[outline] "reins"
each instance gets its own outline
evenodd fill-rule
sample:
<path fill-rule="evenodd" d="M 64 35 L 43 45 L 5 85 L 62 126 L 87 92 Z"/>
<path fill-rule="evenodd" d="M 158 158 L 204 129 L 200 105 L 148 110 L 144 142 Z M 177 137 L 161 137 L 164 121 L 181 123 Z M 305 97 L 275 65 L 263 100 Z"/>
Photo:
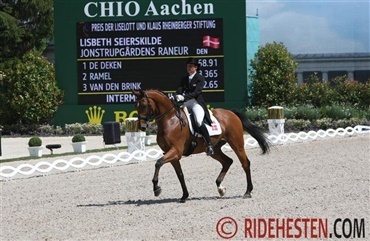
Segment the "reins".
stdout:
<path fill-rule="evenodd" d="M 167 110 L 163 113 L 159 115 L 158 116 L 153 118 L 155 121 L 155 123 L 159 122 L 162 118 L 170 112 L 175 106 L 174 104 L 172 107 Z"/>
<path fill-rule="evenodd" d="M 176 110 L 176 117 L 179 119 L 180 123 L 181 126 L 185 126 L 186 125 L 186 121 L 181 117 L 180 107 L 176 104 L 174 100 L 171 100 L 173 104 L 173 107 L 177 107 L 175 108 Z"/>

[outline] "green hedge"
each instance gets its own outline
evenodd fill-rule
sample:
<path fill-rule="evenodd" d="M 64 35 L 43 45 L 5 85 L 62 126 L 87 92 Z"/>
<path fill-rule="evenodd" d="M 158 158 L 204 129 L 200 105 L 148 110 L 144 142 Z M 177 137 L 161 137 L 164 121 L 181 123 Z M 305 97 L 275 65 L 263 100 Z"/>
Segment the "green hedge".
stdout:
<path fill-rule="evenodd" d="M 284 115 L 285 119 L 297 119 L 310 120 L 310 121 L 318 119 L 329 118 L 333 120 L 349 119 L 351 118 L 366 119 L 370 120 L 370 111 L 368 110 L 356 108 L 351 106 L 337 105 L 331 105 L 319 107 L 315 107 L 311 105 L 305 105 L 303 106 L 298 106 L 288 107 L 284 106 Z M 247 107 L 244 112 L 251 121 L 257 121 L 264 120 L 268 119 L 267 108 L 261 107 Z"/>
<path fill-rule="evenodd" d="M 335 129 L 340 127 L 344 128 L 349 126 L 353 127 L 357 125 L 370 125 L 370 111 L 351 106 L 339 105 L 329 105 L 316 108 L 311 105 L 307 105 L 303 106 L 298 106 L 288 107 L 284 106 L 285 128 L 286 132 L 293 131 L 305 131 L 331 128 Z M 62 135 L 72 136 L 76 134 L 93 135 L 103 135 L 103 128 L 102 124 L 75 123 L 73 124 L 66 124 L 64 127 L 48 125 L 23 125 L 19 124 L 11 125 L 4 125 L 2 133 L 5 135 L 17 136 L 24 135 L 51 136 L 64 136 Z M 268 129 L 267 121 L 268 117 L 267 112 L 267 108 L 261 107 L 249 107 L 244 110 L 246 115 L 251 121 L 253 123 L 265 129 Z M 120 122 L 120 131 L 122 135 L 126 130 L 125 122 Z M 152 125 L 150 128 L 150 133 L 156 134 L 156 125 Z"/>
<path fill-rule="evenodd" d="M 267 107 L 276 105 L 283 106 L 305 106 L 309 105 L 315 107 L 322 107 L 334 105 L 345 106 L 350 106 L 358 109 L 367 110 L 368 112 L 370 105 L 370 81 L 363 83 L 356 81 L 352 81 L 346 80 L 346 76 L 338 77 L 335 78 L 330 81 L 320 81 L 317 76 L 313 74 L 305 83 L 293 85 L 289 87 L 290 98 L 285 98 L 283 102 L 271 102 L 271 99 L 278 100 L 278 96 L 282 94 L 280 85 L 272 85 L 268 90 L 263 92 L 264 94 L 259 97 L 258 106 L 262 106 Z"/>
<path fill-rule="evenodd" d="M 316 131 L 320 129 L 324 130 L 329 129 L 333 129 L 350 127 L 354 127 L 357 125 L 363 125 L 370 126 L 370 119 L 349 118 L 351 119 L 334 120 L 330 118 L 323 118 L 315 120 L 295 119 L 285 119 L 284 130 L 286 133 L 291 132 L 296 132 L 303 131 L 307 132 L 312 130 Z M 253 121 L 253 123 L 262 128 L 268 131 L 268 124 L 266 119 L 261 121 Z"/>
<path fill-rule="evenodd" d="M 319 108 L 316 108 L 312 106 L 284 107 L 284 111 L 285 123 L 284 128 L 286 132 L 306 131 L 332 128 L 333 129 L 351 127 L 358 125 L 370 125 L 370 112 L 367 110 L 360 109 L 349 106 L 331 105 L 333 106 L 323 106 Z M 247 107 L 245 111 L 246 116 L 256 125 L 264 129 L 268 129 L 268 125 L 267 121 L 268 117 L 267 112 L 267 108 L 257 107 Z"/>

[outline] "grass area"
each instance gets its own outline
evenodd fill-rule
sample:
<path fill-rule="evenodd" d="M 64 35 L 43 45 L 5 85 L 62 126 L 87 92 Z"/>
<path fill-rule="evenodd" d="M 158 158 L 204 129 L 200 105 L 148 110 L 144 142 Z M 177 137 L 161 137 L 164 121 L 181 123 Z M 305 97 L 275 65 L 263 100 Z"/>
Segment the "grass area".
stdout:
<path fill-rule="evenodd" d="M 123 146 L 121 147 L 113 147 L 97 149 L 87 150 L 86 152 L 82 153 L 69 152 L 65 153 L 56 154 L 50 155 L 52 154 L 43 154 L 42 157 L 32 157 L 26 156 L 28 157 L 23 157 L 4 159 L 0 159 L 0 164 L 3 163 L 19 161 L 35 160 L 39 159 L 43 159 L 59 157 L 70 156 L 83 155 L 91 153 L 96 153 L 114 151 L 120 150 L 125 151 L 127 151 L 127 146 Z M 156 145 L 156 143 L 152 143 L 152 144 L 148 146 L 152 146 Z"/>
<path fill-rule="evenodd" d="M 85 151 L 87 152 L 81 153 L 70 152 L 57 154 L 50 155 L 52 154 L 43 154 L 42 157 L 20 157 L 16 158 L 4 159 L 0 160 L 0 163 L 11 162 L 17 161 L 32 160 L 49 158 L 53 158 L 63 156 L 69 156 L 85 154 L 92 153 L 104 152 L 117 150 L 122 149 L 126 149 L 127 151 L 127 147 L 121 148 L 117 148 L 109 147 L 111 148 L 96 149 L 90 150 Z"/>

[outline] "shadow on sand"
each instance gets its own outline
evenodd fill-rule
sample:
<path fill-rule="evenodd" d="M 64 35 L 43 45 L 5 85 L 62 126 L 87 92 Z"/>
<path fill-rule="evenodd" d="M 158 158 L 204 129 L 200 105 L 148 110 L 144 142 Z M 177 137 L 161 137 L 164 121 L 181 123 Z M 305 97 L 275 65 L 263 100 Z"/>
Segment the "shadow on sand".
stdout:
<path fill-rule="evenodd" d="M 85 204 L 77 205 L 77 207 L 101 207 L 119 205 L 136 205 L 134 206 L 149 205 L 161 204 L 172 203 L 180 203 L 180 199 L 178 198 L 171 198 L 161 199 L 157 198 L 159 199 L 140 200 L 142 199 L 137 200 L 133 200 L 121 201 L 123 200 L 115 201 L 108 201 L 108 203 L 92 204 Z M 214 197 L 196 197 L 188 198 L 186 202 L 197 201 L 209 201 L 223 199 L 242 199 L 242 196 L 222 197 L 216 196 L 212 196 Z"/>

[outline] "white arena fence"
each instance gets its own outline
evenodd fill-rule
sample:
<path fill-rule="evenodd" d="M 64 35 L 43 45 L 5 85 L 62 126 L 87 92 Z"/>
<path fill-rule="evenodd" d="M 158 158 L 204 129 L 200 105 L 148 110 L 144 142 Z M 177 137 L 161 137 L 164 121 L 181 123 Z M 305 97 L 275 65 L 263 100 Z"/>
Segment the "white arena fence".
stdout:
<path fill-rule="evenodd" d="M 92 155 L 85 158 L 75 157 L 68 161 L 62 159 L 56 160 L 51 163 L 44 161 L 39 162 L 35 165 L 27 164 L 21 164 L 17 167 L 9 166 L 0 166 L 0 174 L 1 180 L 11 180 L 11 178 L 18 174 L 26 176 L 29 176 L 37 174 L 46 175 L 51 172 L 56 170 L 61 171 L 65 171 L 71 168 L 76 171 L 79 171 L 88 166 L 94 167 L 111 166 L 116 163 L 130 164 L 131 163 L 139 163 L 148 159 L 153 160 L 157 160 L 164 153 L 159 149 L 151 148 L 145 151 L 139 150 L 134 151 L 131 153 L 127 152 L 123 152 L 116 154 L 107 153 L 102 156 Z M 370 134 L 370 126 L 363 126 L 359 125 L 352 128 L 352 127 L 333 129 L 314 131 L 294 133 L 275 135 L 269 135 L 268 138 L 271 144 L 276 145 L 280 145 L 289 142 L 295 142 L 311 140 L 315 140 L 319 138 L 336 137 L 359 134 Z M 255 147 L 259 147 L 257 142 L 254 138 L 250 137 L 245 140 L 245 148 L 248 146 Z M 227 144 L 222 147 L 224 151 L 230 151 L 232 150 L 228 144 Z"/>

